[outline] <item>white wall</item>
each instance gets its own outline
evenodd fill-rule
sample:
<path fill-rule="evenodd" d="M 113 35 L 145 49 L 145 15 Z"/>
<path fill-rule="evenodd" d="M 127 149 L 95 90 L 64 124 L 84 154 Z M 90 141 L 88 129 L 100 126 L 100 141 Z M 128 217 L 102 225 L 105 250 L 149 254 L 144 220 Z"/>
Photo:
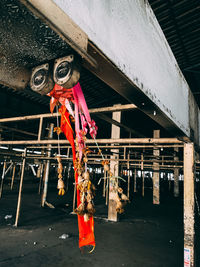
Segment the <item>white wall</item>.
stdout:
<path fill-rule="evenodd" d="M 119 69 L 147 95 L 188 137 L 190 135 L 188 99 L 189 89 L 187 84 L 179 68 L 171 50 L 159 25 L 154 14 L 146 0 L 53 0 L 63 11 L 69 15 L 76 24 L 87 34 L 89 38 Z"/>

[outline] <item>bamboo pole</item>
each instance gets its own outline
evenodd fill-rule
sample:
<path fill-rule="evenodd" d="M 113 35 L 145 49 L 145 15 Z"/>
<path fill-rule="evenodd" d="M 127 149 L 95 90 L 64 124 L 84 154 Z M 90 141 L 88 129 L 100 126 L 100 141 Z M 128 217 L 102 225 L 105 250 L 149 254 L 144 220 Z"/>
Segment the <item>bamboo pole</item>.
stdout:
<path fill-rule="evenodd" d="M 20 216 L 21 200 L 22 190 L 23 184 L 24 174 L 26 159 L 26 148 L 25 148 L 23 156 L 23 160 L 21 173 L 20 184 L 18 198 L 18 202 L 17 206 L 16 217 L 14 226 L 16 227 L 18 226 L 19 214 Z"/>
<path fill-rule="evenodd" d="M 0 189 L 0 199 L 2 197 L 3 189 L 4 180 L 5 176 L 6 166 L 6 161 L 4 161 L 3 169 L 2 176 L 1 184 Z"/>
<path fill-rule="evenodd" d="M 16 168 L 16 164 L 14 164 L 13 167 L 12 177 L 11 186 L 11 191 L 13 189 L 14 181 Z"/>

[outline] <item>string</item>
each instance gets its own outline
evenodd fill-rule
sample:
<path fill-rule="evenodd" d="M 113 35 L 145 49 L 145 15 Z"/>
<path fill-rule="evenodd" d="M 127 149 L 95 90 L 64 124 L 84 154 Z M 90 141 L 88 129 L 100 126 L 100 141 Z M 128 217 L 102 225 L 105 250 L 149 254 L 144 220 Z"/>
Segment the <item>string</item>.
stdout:
<path fill-rule="evenodd" d="M 59 134 L 60 133 L 57 134 L 58 138 L 58 154 L 60 157 L 61 153 L 60 147 L 60 143 L 59 140 L 60 142 Z M 59 123 L 58 114 L 58 105 L 56 105 L 56 109 L 57 113 L 56 115 L 57 119 L 57 129 L 59 127 Z"/>

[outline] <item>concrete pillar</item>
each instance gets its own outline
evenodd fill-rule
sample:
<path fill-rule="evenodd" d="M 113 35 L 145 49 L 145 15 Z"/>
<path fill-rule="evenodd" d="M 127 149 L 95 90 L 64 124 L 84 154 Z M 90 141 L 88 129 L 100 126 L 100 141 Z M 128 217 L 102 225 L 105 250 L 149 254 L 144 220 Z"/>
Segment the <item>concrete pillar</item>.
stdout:
<path fill-rule="evenodd" d="M 118 219 L 116 208 L 116 200 L 115 202 L 117 192 L 117 188 L 118 180 L 114 178 L 113 179 L 111 178 L 109 182 L 109 194 L 108 213 L 108 220 L 113 221 L 117 221 Z M 119 150 L 115 149 L 114 149 L 110 151 L 114 154 L 111 157 L 110 166 L 110 170 L 113 175 L 115 177 L 119 175 L 119 161 L 117 161 L 117 160 L 119 156 L 118 154 Z M 111 138 L 116 138 L 114 139 L 120 138 L 120 128 L 117 126 L 113 124 L 112 125 L 111 134 Z M 113 112 L 112 117 L 112 119 L 117 121 L 120 122 L 121 122 L 121 112 L 119 111 L 117 112 Z"/>
<path fill-rule="evenodd" d="M 153 204 L 157 204 L 156 205 L 160 204 L 160 180 L 159 167 L 159 163 L 155 162 L 153 162 L 153 171 L 154 169 L 153 176 Z M 160 130 L 154 130 L 153 135 L 154 138 L 160 138 Z M 158 157 L 160 154 L 160 153 L 159 149 L 154 149 L 153 152 L 154 157 Z"/>
<path fill-rule="evenodd" d="M 184 266 L 193 267 L 195 266 L 194 255 L 194 237 L 195 233 L 194 226 L 194 185 L 195 178 L 194 171 L 194 144 L 192 143 L 188 143 L 184 144 Z"/>
<path fill-rule="evenodd" d="M 174 197 L 178 197 L 179 195 L 179 168 L 175 168 L 174 171 Z M 178 152 L 178 148 L 174 148 L 175 156 L 174 155 L 174 160 L 177 161 L 179 160 L 179 157 L 175 154 Z M 176 163 L 175 164 L 176 166 Z"/>

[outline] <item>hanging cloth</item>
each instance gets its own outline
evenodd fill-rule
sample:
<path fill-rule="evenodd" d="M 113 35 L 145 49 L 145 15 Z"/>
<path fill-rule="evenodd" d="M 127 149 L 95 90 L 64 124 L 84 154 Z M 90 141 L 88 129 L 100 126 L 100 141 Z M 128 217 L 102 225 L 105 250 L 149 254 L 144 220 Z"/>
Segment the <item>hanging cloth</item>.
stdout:
<path fill-rule="evenodd" d="M 79 245 L 80 249 L 81 247 L 90 245 L 94 247 L 95 247 L 94 226 L 94 220 L 92 215 L 86 223 L 84 220 L 84 216 L 82 216 L 78 215 L 79 238 Z M 73 164 L 74 162 L 75 164 L 76 156 L 75 146 L 74 139 L 74 134 L 70 121 L 69 117 L 69 113 L 67 112 L 66 107 L 62 105 L 59 111 L 61 114 L 61 129 L 70 143 L 71 147 L 72 147 L 73 159 Z M 75 178 L 76 187 L 77 191 L 77 207 L 81 203 L 80 198 L 80 192 L 77 188 L 78 180 L 78 174 L 75 167 L 75 165 L 74 163 Z M 75 120 L 76 122 L 76 117 Z"/>

